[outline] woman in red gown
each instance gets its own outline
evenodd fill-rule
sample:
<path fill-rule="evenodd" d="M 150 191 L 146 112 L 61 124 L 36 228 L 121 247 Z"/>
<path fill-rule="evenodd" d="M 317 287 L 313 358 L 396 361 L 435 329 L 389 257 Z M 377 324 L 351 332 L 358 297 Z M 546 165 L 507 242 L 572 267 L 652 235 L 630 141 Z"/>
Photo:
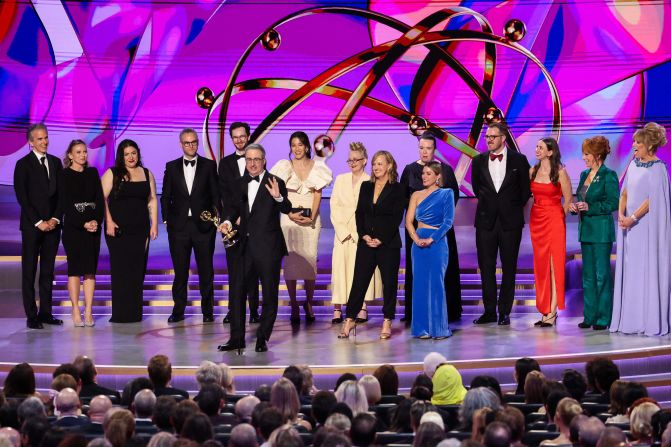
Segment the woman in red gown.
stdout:
<path fill-rule="evenodd" d="M 536 288 L 536 307 L 543 316 L 534 326 L 551 327 L 557 322 L 557 308 L 564 309 L 566 242 L 565 216 L 572 199 L 572 189 L 570 180 L 566 171 L 562 165 L 560 151 L 556 140 L 552 138 L 544 138 L 538 141 L 535 152 L 538 161 L 530 170 L 531 189 L 534 199 L 530 220 L 530 231 L 534 257 L 534 269 Z"/>

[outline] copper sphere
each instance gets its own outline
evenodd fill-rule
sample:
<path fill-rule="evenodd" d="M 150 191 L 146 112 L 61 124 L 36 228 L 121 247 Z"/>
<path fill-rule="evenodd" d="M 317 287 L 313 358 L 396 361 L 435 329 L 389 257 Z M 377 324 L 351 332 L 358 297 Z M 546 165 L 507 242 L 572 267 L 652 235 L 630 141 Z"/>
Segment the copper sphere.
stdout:
<path fill-rule="evenodd" d="M 514 42 L 518 42 L 523 39 L 526 33 L 526 28 L 525 24 L 521 20 L 515 19 L 511 19 L 505 24 L 504 29 L 504 34 L 506 38 L 510 41 Z"/>
<path fill-rule="evenodd" d="M 199 106 L 204 109 L 209 109 L 213 105 L 214 101 L 214 94 L 209 88 L 205 87 L 201 87 L 196 94 L 196 100 Z"/>
<path fill-rule="evenodd" d="M 335 145 L 331 137 L 327 135 L 323 134 L 316 137 L 314 141 L 313 145 L 315 152 L 319 157 L 328 158 L 332 156 L 335 151 Z"/>
<path fill-rule="evenodd" d="M 503 114 L 501 110 L 495 107 L 490 107 L 485 113 L 483 117 L 484 121 L 488 124 L 495 123 L 499 123 L 503 121 Z"/>
<path fill-rule="evenodd" d="M 420 136 L 426 131 L 428 127 L 428 123 L 426 119 L 413 115 L 409 119 L 408 126 L 409 130 L 412 134 L 416 136 Z"/>
<path fill-rule="evenodd" d="M 274 51 L 278 49 L 281 43 L 281 37 L 279 33 L 274 29 L 270 29 L 264 33 L 260 40 L 264 48 L 269 51 Z"/>

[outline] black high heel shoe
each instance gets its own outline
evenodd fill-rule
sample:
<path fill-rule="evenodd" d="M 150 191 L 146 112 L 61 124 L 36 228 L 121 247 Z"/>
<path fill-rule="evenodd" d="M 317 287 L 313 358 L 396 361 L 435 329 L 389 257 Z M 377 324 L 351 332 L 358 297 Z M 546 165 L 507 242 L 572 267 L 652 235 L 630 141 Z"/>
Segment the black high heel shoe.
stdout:
<path fill-rule="evenodd" d="M 298 306 L 296 305 L 297 306 L 292 306 L 291 311 L 290 322 L 293 326 L 294 325 L 300 324 L 300 318 Z"/>
<path fill-rule="evenodd" d="M 361 309 L 355 320 L 356 323 L 364 323 L 368 321 L 369 320 L 368 315 L 368 310 L 366 309 Z M 362 313 L 365 313 L 365 317 L 362 317 Z"/>
<path fill-rule="evenodd" d="M 341 309 L 334 309 L 334 312 L 332 320 L 332 324 L 339 324 L 343 322 L 342 311 Z"/>
<path fill-rule="evenodd" d="M 556 323 L 558 316 L 556 310 L 553 314 L 549 314 L 543 318 L 541 322 L 540 327 L 552 327 L 556 325 Z"/>
<path fill-rule="evenodd" d="M 311 304 L 308 301 L 304 302 L 303 307 L 305 314 L 305 319 L 307 323 L 311 323 L 315 322 L 316 318 L 313 312 L 312 313 L 312 308 Z"/>

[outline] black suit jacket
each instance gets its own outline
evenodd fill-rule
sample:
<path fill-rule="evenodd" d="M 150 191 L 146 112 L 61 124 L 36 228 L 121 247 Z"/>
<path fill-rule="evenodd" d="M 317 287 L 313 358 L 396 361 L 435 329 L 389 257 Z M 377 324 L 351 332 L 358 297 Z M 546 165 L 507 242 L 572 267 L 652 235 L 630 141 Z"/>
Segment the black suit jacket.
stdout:
<path fill-rule="evenodd" d="M 383 246 L 393 248 L 400 248 L 402 244 L 399 231 L 399 227 L 403 217 L 403 211 L 406 205 L 406 201 L 403 186 L 399 183 L 387 183 L 378 197 L 377 203 L 373 205 L 374 189 L 374 182 L 367 181 L 362 183 L 355 215 L 360 244 L 366 244 L 362 238 L 366 235 L 380 240 Z"/>
<path fill-rule="evenodd" d="M 14 172 L 14 187 L 17 200 L 21 208 L 20 230 L 26 230 L 34 227 L 41 220 L 46 221 L 52 218 L 62 220 L 62 214 L 58 191 L 58 181 L 62 167 L 61 160 L 51 154 L 46 154 L 49 171 L 49 179 L 44 175 L 43 166 L 32 151 L 17 161 Z"/>
<path fill-rule="evenodd" d="M 184 174 L 183 156 L 167 163 L 165 169 L 161 199 L 162 218 L 167 224 L 168 231 L 182 231 L 187 222 L 189 209 L 197 220 L 199 231 L 204 232 L 214 231 L 213 223 L 200 220 L 200 214 L 204 211 L 208 211 L 214 216 L 219 215 L 220 205 L 219 191 L 217 181 L 216 162 L 198 155 L 196 165 L 196 170 L 192 187 L 191 193 L 189 194 Z"/>
<path fill-rule="evenodd" d="M 101 386 L 94 382 L 91 383 L 83 384 L 80 390 L 79 394 L 80 398 L 86 397 L 90 397 L 92 398 L 99 395 L 114 396 L 120 401 L 121 396 L 119 392 L 105 387 Z"/>
<path fill-rule="evenodd" d="M 230 200 L 225 200 L 226 205 L 224 213 L 228 221 L 235 223 L 239 216 L 240 222 L 238 233 L 240 239 L 237 250 L 247 250 L 254 255 L 267 257 L 271 259 L 277 259 L 287 255 L 287 246 L 280 225 L 280 213 L 288 214 L 291 209 L 291 203 L 288 198 L 286 186 L 283 180 L 265 171 L 263 178 L 251 209 L 249 210 L 247 189 L 248 183 L 246 176 L 238 179 Z M 269 185 L 269 180 L 272 176 L 279 184 L 280 193 L 283 198 L 281 202 L 276 201 L 267 190 L 265 185 Z"/>
<path fill-rule="evenodd" d="M 241 177 L 237 161 L 238 158 L 235 152 L 226 156 L 219 161 L 218 174 L 219 189 L 221 200 L 224 202 L 228 201 L 232 196 Z"/>
<path fill-rule="evenodd" d="M 482 153 L 473 158 L 472 167 L 472 181 L 473 191 L 478 200 L 474 227 L 488 230 L 492 229 L 498 216 L 503 229 L 508 230 L 524 227 L 524 207 L 530 197 L 529 164 L 525 156 L 520 153 L 507 149 L 506 173 L 498 193 L 496 190 L 488 168 L 489 152 Z"/>

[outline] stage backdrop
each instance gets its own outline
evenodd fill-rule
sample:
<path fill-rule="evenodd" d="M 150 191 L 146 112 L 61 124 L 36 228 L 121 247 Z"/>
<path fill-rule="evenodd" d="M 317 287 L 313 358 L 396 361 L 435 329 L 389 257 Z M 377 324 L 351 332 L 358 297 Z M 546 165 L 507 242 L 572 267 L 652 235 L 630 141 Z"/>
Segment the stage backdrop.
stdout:
<path fill-rule="evenodd" d="M 601 134 L 608 136 L 614 149 L 608 164 L 622 175 L 630 159 L 632 132 L 647 120 L 670 124 L 671 36 L 671 6 L 665 1 L 474 1 L 454 2 L 414 1 L 326 2 L 188 1 L 139 2 L 10 0 L 0 3 L 0 183 L 11 184 L 15 161 L 27 151 L 25 129 L 28 123 L 42 121 L 48 125 L 51 141 L 50 152 L 60 156 L 73 137 L 89 142 L 91 162 L 102 171 L 113 163 L 115 147 L 122 138 L 138 140 L 145 165 L 154 171 L 160 183 L 165 162 L 179 156 L 178 131 L 185 126 L 204 131 L 202 152 L 215 159 L 232 150 L 225 132 L 232 121 L 247 120 L 256 131 L 253 138 L 266 146 L 270 165 L 287 156 L 289 133 L 303 129 L 313 138 L 325 133 L 323 155 L 331 155 L 328 162 L 336 174 L 346 171 L 347 146 L 352 141 L 363 141 L 370 153 L 383 148 L 393 152 L 401 166 L 416 159 L 416 137 L 424 128 L 433 128 L 440 137 L 440 156 L 456 168 L 465 196 L 470 193 L 469 157 L 483 148 L 483 123 L 504 119 L 510 126 L 518 147 L 533 163 L 536 140 L 547 135 L 558 135 L 564 161 L 575 183 L 582 166 L 580 145 L 583 138 Z M 669 161 L 668 148 L 659 155 Z"/>

